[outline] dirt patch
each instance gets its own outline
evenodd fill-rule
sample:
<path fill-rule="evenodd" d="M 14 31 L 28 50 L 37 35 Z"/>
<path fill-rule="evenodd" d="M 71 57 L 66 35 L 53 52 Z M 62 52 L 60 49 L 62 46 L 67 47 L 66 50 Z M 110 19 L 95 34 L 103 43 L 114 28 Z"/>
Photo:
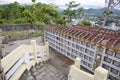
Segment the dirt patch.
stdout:
<path fill-rule="evenodd" d="M 70 69 L 70 67 L 74 62 L 68 58 L 63 55 L 52 48 L 50 46 L 49 50 L 50 54 L 50 60 L 51 64 L 55 66 L 59 71 L 67 77 Z"/>

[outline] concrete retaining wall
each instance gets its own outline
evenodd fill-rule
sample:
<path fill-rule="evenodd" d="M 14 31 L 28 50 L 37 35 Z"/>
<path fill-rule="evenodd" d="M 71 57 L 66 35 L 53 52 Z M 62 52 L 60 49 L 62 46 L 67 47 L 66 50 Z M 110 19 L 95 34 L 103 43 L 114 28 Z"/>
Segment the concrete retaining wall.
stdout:
<path fill-rule="evenodd" d="M 3 31 L 12 31 L 17 30 L 18 31 L 25 30 L 29 30 L 33 29 L 31 24 L 14 24 L 10 25 L 0 25 L 0 27 L 2 30 Z M 41 29 L 40 25 L 34 24 L 35 27 L 33 28 L 36 30 L 40 30 Z"/>

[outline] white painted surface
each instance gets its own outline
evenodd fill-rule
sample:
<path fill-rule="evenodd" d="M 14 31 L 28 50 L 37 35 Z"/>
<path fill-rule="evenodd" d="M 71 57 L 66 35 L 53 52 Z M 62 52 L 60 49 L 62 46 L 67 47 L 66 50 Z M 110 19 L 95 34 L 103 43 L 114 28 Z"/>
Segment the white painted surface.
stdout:
<path fill-rule="evenodd" d="M 30 56 L 27 52 L 24 56 L 24 62 L 27 63 L 30 61 Z"/>
<path fill-rule="evenodd" d="M 47 54 L 43 51 L 42 51 L 40 52 L 39 52 L 37 56 L 39 57 L 43 57 Z"/>
<path fill-rule="evenodd" d="M 69 80 L 74 80 L 69 74 L 68 79 Z"/>
<path fill-rule="evenodd" d="M 9 70 L 5 76 L 6 80 L 10 80 L 9 79 L 15 72 L 20 66 L 24 61 L 24 57 L 25 56 L 21 57 L 17 63 Z"/>

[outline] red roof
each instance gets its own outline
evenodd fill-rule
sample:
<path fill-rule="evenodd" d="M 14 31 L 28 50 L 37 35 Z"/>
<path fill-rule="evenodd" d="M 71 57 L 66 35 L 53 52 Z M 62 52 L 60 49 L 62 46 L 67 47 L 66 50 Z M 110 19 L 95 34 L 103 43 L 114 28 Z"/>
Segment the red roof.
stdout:
<path fill-rule="evenodd" d="M 119 49 L 120 49 L 120 30 L 117 31 L 105 29 L 103 28 L 90 27 L 80 26 L 81 25 L 77 26 L 67 27 L 68 26 L 64 27 L 53 25 L 47 25 L 46 28 L 53 29 L 57 31 L 60 31 L 61 33 L 65 32 L 63 33 L 69 33 L 67 34 L 73 35 L 77 37 L 78 37 L 92 41 L 94 41 L 94 42 L 106 45 L 112 47 Z"/>

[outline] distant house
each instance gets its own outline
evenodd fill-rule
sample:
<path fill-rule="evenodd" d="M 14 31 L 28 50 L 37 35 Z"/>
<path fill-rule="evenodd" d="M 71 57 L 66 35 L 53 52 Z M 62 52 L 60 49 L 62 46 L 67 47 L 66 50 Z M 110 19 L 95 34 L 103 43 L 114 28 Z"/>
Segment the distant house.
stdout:
<path fill-rule="evenodd" d="M 107 29 L 116 30 L 120 30 L 120 27 L 115 25 L 115 23 L 112 23 L 112 25 L 104 27 Z"/>

